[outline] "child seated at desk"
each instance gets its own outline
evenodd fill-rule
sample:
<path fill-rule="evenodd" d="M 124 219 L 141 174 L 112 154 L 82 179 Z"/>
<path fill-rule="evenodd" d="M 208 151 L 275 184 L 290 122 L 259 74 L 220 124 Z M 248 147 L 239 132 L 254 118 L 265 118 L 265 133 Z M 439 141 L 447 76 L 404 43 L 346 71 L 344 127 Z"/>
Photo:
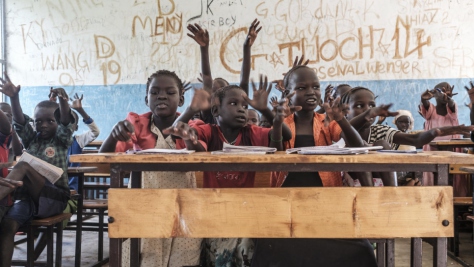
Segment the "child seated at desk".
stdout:
<path fill-rule="evenodd" d="M 12 136 L 11 141 L 9 146 L 8 161 L 10 162 L 15 161 L 15 157 L 17 156 L 21 156 L 23 151 L 23 148 L 20 140 L 13 127 L 12 130 Z M 1 102 L 0 105 L 0 109 L 6 116 L 10 125 L 12 125 L 12 110 L 10 104 L 9 104 L 5 102 Z"/>
<path fill-rule="evenodd" d="M 84 109 L 82 105 L 83 96 L 82 94 L 80 98 L 76 93 L 70 107 L 76 111 L 81 115 L 83 121 L 89 129 L 89 131 L 73 136 L 73 142 L 68 151 L 68 167 L 77 167 L 81 165 L 78 163 L 73 163 L 69 162 L 69 155 L 82 154 L 83 148 L 93 141 L 99 136 L 100 132 L 99 127 L 95 124 L 94 120 L 90 117 Z M 69 178 L 69 187 L 74 190 L 78 191 L 78 177 L 74 176 Z M 73 130 L 77 132 L 79 119 L 76 112 L 72 112 L 75 119 Z"/>
<path fill-rule="evenodd" d="M 172 125 L 179 115 L 176 109 L 184 104 L 184 92 L 182 80 L 173 72 L 165 70 L 159 70 L 151 75 L 148 79 L 146 89 L 145 103 L 150 108 L 149 112 L 140 115 L 130 112 L 125 120 L 117 123 L 100 148 L 100 152 L 124 152 L 130 149 L 138 150 L 152 148 L 177 149 L 181 148 L 174 137 L 163 131 Z M 184 266 L 199 266 L 202 239 L 194 238 L 165 238 L 161 239 L 141 239 L 141 266 L 179 267 Z M 196 182 L 194 172 L 142 172 L 141 188 L 196 188 Z M 130 243 L 128 239 L 124 243 L 122 257 L 123 266 L 129 266 L 130 258 Z"/>
<path fill-rule="evenodd" d="M 53 184 L 25 162 L 18 162 L 6 178 L 16 181 L 23 181 L 23 186 L 17 189 L 15 193 L 15 201 L 13 205 L 8 211 L 0 224 L 0 266 L 10 266 L 14 247 L 14 236 L 20 226 L 26 224 L 34 217 L 45 218 L 62 213 L 65 208 L 70 195 L 67 173 L 67 149 L 71 145 L 74 119 L 71 114 L 66 92 L 61 88 L 51 89 L 51 92 L 59 97 L 59 104 L 49 101 L 42 101 L 34 109 L 35 130 L 28 122 L 30 118 L 22 112 L 19 96 L 20 86 L 14 86 L 6 74 L 6 81 L 1 80 L 2 84 L 0 92 L 10 97 L 12 105 L 14 126 L 27 152 L 51 164 L 63 169 L 63 173 L 59 180 Z M 2 199 L 13 191 L 13 188 L 0 186 L 0 199 Z"/>

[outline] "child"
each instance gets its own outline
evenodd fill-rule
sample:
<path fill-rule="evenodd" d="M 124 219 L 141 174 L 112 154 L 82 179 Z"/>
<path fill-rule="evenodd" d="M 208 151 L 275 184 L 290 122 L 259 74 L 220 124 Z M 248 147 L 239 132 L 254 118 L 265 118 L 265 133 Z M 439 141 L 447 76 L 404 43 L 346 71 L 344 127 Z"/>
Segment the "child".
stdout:
<path fill-rule="evenodd" d="M 468 133 L 474 129 L 474 126 L 459 126 L 434 128 L 430 130 L 414 134 L 408 134 L 392 128 L 386 125 L 382 125 L 378 124 L 372 125 L 375 117 L 380 116 L 388 117 L 398 115 L 397 113 L 388 111 L 391 105 L 382 105 L 376 108 L 375 100 L 375 96 L 370 89 L 362 87 L 355 87 L 345 94 L 342 98 L 343 103 L 348 104 L 349 110 L 347 117 L 355 129 L 357 129 L 362 138 L 370 144 L 374 144 L 380 141 L 385 141 L 392 149 L 396 150 L 401 145 L 409 145 L 417 147 L 427 144 L 437 137 L 462 133 Z M 384 179 L 384 185 L 396 186 L 395 181 Z"/>
<path fill-rule="evenodd" d="M 230 85 L 225 79 L 221 78 L 212 79 L 209 57 L 209 34 L 207 30 L 203 29 L 197 24 L 189 24 L 187 28 L 192 33 L 188 33 L 188 36 L 195 40 L 200 45 L 201 53 L 202 82 L 204 87 L 211 96 L 217 89 Z M 256 18 L 251 24 L 248 30 L 248 34 L 243 46 L 243 56 L 240 86 L 248 95 L 250 69 L 251 71 L 251 48 L 255 41 L 262 27 L 258 27 L 260 23 Z M 210 110 L 211 109 L 200 111 L 200 117 L 204 122 L 213 124 L 217 123 Z"/>
<path fill-rule="evenodd" d="M 28 122 L 30 118 L 22 112 L 19 95 L 20 86 L 14 86 L 6 74 L 6 81 L 1 79 L 2 84 L 0 92 L 10 97 L 12 106 L 14 126 L 27 152 L 41 159 L 62 169 L 63 173 L 59 180 L 53 184 L 25 162 L 18 162 L 6 178 L 17 181 L 23 181 L 23 186 L 15 191 L 15 202 L 5 215 L 0 225 L 0 266 L 10 266 L 14 245 L 14 236 L 20 226 L 28 222 L 34 217 L 45 218 L 62 213 L 66 206 L 70 193 L 67 174 L 67 149 L 71 145 L 74 119 L 71 113 L 66 92 L 61 87 L 50 91 L 59 98 L 59 104 L 49 101 L 42 101 L 35 108 L 34 113 L 35 131 Z M 13 188 L 0 187 L 0 200 L 12 192 Z"/>
<path fill-rule="evenodd" d="M 285 143 L 286 148 L 317 146 L 327 146 L 343 137 L 350 146 L 364 146 L 363 140 L 344 117 L 343 108 L 340 104 L 340 98 L 336 99 L 331 107 L 325 102 L 325 112 L 333 120 L 326 126 L 324 122 L 326 116 L 315 112 L 321 97 L 321 92 L 319 80 L 314 70 L 303 65 L 293 67 L 285 76 L 284 81 L 285 94 L 294 94 L 291 100 L 292 104 L 303 107 L 302 109 L 287 117 L 284 121 L 290 127 L 292 134 L 292 139 Z M 274 238 L 270 239 L 257 239 L 252 263 L 252 267 L 267 266 L 376 266 L 373 248 L 367 240 L 314 239 L 293 238 L 289 239 Z M 298 173 L 281 173 L 272 177 L 272 185 L 286 187 L 311 187 L 332 186 L 342 186 L 341 172 L 300 172 Z"/>
<path fill-rule="evenodd" d="M 8 160 L 9 162 L 14 161 L 16 156 L 21 156 L 22 152 L 23 152 L 23 148 L 20 141 L 18 136 L 12 127 L 12 137 L 9 149 L 9 154 Z M 5 102 L 1 102 L 0 105 L 0 109 L 6 116 L 10 125 L 12 124 L 12 110 L 10 104 L 9 104 Z"/>
<path fill-rule="evenodd" d="M 457 106 L 453 99 L 452 100 L 454 86 L 452 87 L 448 82 L 443 82 L 438 84 L 437 84 L 433 90 L 426 90 L 421 96 L 421 103 L 419 106 L 423 119 L 425 117 L 424 130 L 430 130 L 437 127 L 450 126 L 459 126 Z M 468 195 L 467 179 L 463 179 L 463 177 L 456 175 L 453 180 L 454 194 L 456 196 L 462 197 Z M 423 172 L 423 185 L 434 185 L 434 176 L 432 172 Z M 453 138 L 460 138 L 461 136 L 457 134 L 450 134 L 452 135 L 438 136 L 433 140 L 449 140 Z M 429 144 L 424 144 L 423 149 L 425 151 L 433 150 Z M 434 97 L 436 102 L 436 106 L 429 101 Z M 456 152 L 462 152 L 462 149 L 457 149 Z"/>
<path fill-rule="evenodd" d="M 100 131 L 98 127 L 90 116 L 85 111 L 82 106 L 83 95 L 79 98 L 76 92 L 73 101 L 70 107 L 76 111 L 80 114 L 84 122 L 89 129 L 89 131 L 73 137 L 73 141 L 72 145 L 68 148 L 68 156 L 78 154 L 82 154 L 83 148 L 98 137 L 100 133 Z M 69 180 L 69 184 L 70 188 L 77 191 L 78 189 L 78 177 L 71 177 Z M 74 111 L 73 114 L 76 122 L 72 130 L 77 131 L 78 127 L 78 116 Z M 68 167 L 76 167 L 80 165 L 79 163 L 70 163 L 68 160 Z"/>
<path fill-rule="evenodd" d="M 130 112 L 125 120 L 117 123 L 100 148 L 100 152 L 124 152 L 130 149 L 138 150 L 142 149 L 157 148 L 173 149 L 180 148 L 176 141 L 171 135 L 167 135 L 163 130 L 171 126 L 179 115 L 176 109 L 184 104 L 184 94 L 183 85 L 179 77 L 173 72 L 165 70 L 159 70 L 151 75 L 147 81 L 145 102 L 151 111 L 140 115 Z M 167 239 L 141 239 L 141 266 L 161 266 L 166 267 L 199 266 L 202 239 L 184 238 L 169 238 Z M 196 188 L 196 181 L 194 172 L 142 172 L 142 188 Z M 125 267 L 129 265 L 129 241 L 126 241 L 123 254 Z"/>
<path fill-rule="evenodd" d="M 247 123 L 248 125 L 252 125 L 259 126 L 260 122 L 260 118 L 258 113 L 257 111 L 253 109 L 249 109 L 248 112 L 248 119 Z"/>
<path fill-rule="evenodd" d="M 414 119 L 410 111 L 406 110 L 397 110 L 398 115 L 395 116 L 393 122 L 396 125 L 397 129 L 404 133 L 408 133 L 412 131 L 414 126 Z M 400 145 L 397 150 L 408 150 L 415 151 L 417 147 L 406 145 Z"/>
<path fill-rule="evenodd" d="M 180 117 L 172 128 L 167 131 L 181 137 L 185 140 L 187 149 L 199 151 L 213 151 L 222 150 L 224 143 L 239 146 L 272 146 L 282 150 L 282 140 L 290 139 L 290 132 L 283 124 L 283 110 L 288 101 L 282 102 L 274 119 L 267 105 L 268 97 L 271 87 L 266 78 L 264 82 L 261 77 L 258 91 L 254 86 L 253 100 L 249 99 L 242 88 L 232 85 L 221 88 L 215 92 L 211 100 L 212 106 L 211 111 L 219 125 L 205 124 L 199 121 L 191 123 L 192 129 L 186 123 L 190 115 L 200 110 L 189 110 Z M 249 238 L 215 238 L 206 240 L 203 261 L 203 266 L 221 267 L 226 266 L 249 266 L 252 257 L 253 243 Z M 203 188 L 241 188 L 254 186 L 255 172 L 220 171 L 218 172 L 204 172 Z M 248 104 L 273 120 L 273 129 L 259 127 L 247 124 L 248 112 Z M 188 135 L 195 131 L 200 142 L 192 142 Z"/>

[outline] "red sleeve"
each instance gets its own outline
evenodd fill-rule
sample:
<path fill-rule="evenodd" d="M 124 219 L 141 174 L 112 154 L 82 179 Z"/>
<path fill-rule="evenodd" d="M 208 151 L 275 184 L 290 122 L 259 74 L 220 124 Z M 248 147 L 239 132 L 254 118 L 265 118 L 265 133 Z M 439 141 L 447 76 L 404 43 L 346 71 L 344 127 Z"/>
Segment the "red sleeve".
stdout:
<path fill-rule="evenodd" d="M 190 126 L 197 131 L 198 139 L 199 141 L 206 151 L 208 150 L 208 145 L 211 139 L 211 125 L 205 123 L 201 120 L 194 120 L 188 122 L 189 126 Z M 181 142 L 184 144 L 184 141 Z"/>
<path fill-rule="evenodd" d="M 116 145 L 115 152 L 125 152 L 128 150 L 133 149 L 133 140 L 130 140 L 126 142 L 118 141 Z M 135 131 L 138 129 L 137 124 L 139 120 L 139 118 L 138 114 L 131 112 L 127 115 L 126 120 L 127 120 L 132 123 L 135 129 Z M 134 138 L 132 135 L 132 139 L 134 139 L 136 142 L 136 137 Z"/>
<path fill-rule="evenodd" d="M 253 145 L 258 146 L 264 146 L 268 147 L 270 142 L 269 141 L 269 133 L 271 130 L 271 128 L 264 128 L 252 125 L 250 129 L 251 129 L 251 141 Z"/>

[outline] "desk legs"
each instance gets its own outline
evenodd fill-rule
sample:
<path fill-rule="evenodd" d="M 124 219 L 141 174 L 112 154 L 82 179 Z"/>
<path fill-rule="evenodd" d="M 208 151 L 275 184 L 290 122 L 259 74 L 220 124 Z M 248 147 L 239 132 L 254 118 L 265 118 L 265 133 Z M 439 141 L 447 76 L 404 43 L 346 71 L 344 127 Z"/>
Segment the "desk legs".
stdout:
<path fill-rule="evenodd" d="M 77 201 L 77 213 L 76 226 L 76 243 L 75 254 L 76 252 L 75 259 L 75 267 L 80 267 L 81 265 L 82 240 L 82 223 L 83 205 L 83 201 L 85 197 L 83 188 L 84 182 L 84 173 L 79 173 L 78 178 L 78 190 L 79 198 Z"/>
<path fill-rule="evenodd" d="M 141 239 L 137 238 L 131 238 L 130 241 L 130 266 L 140 266 L 140 244 Z M 130 178 L 131 188 L 141 188 L 141 172 L 131 172 Z"/>
<path fill-rule="evenodd" d="M 122 251 L 122 239 L 118 238 L 110 238 L 109 249 L 109 265 L 114 266 L 121 267 Z M 123 184 L 123 173 L 121 169 L 119 164 L 111 164 L 110 184 L 111 188 L 121 188 Z"/>
<path fill-rule="evenodd" d="M 433 248 L 433 266 L 436 267 L 447 266 L 447 238 L 438 238 L 434 241 Z M 449 179 L 449 164 L 439 164 L 437 167 L 438 171 L 437 172 L 437 176 L 435 180 L 435 184 L 441 186 L 448 185 Z M 455 222 L 450 222 L 453 223 Z"/>
<path fill-rule="evenodd" d="M 410 266 L 413 267 L 422 267 L 422 239 L 420 238 L 411 238 L 411 255 L 410 260 L 411 258 L 411 262 Z"/>

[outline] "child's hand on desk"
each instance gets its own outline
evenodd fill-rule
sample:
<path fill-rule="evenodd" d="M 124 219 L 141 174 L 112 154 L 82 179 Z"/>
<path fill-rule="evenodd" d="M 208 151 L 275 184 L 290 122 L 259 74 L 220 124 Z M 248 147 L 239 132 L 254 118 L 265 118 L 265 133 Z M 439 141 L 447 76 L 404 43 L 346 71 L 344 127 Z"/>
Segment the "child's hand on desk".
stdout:
<path fill-rule="evenodd" d="M 0 178 L 0 186 L 3 186 L 13 188 L 21 187 L 23 184 L 23 182 L 21 181 L 17 181 L 5 178 Z"/>
<path fill-rule="evenodd" d="M 14 97 L 18 96 L 18 95 L 20 91 L 21 87 L 20 85 L 16 86 L 12 83 L 9 77 L 6 72 L 4 72 L 5 78 L 6 80 L 0 78 L 0 80 L 2 83 L 0 86 L 1 87 L 0 92 L 11 98 Z"/>
<path fill-rule="evenodd" d="M 436 134 L 438 136 L 459 135 L 469 136 L 474 129 L 474 125 L 468 126 L 462 125 L 458 125 L 460 126 L 451 126 L 445 127 L 435 128 Z"/>
<path fill-rule="evenodd" d="M 179 137 L 185 141 L 189 140 L 193 142 L 193 144 L 197 144 L 198 142 L 198 138 L 195 130 L 186 123 L 179 121 L 172 126 L 163 130 L 163 134 L 169 135 L 170 134 Z"/>
<path fill-rule="evenodd" d="M 111 134 L 114 139 L 118 141 L 126 142 L 126 141 L 130 140 L 131 135 L 134 135 L 134 126 L 128 120 L 124 120 L 117 123 L 114 127 Z"/>
<path fill-rule="evenodd" d="M 388 117 L 392 117 L 398 115 L 398 112 L 393 112 L 389 111 L 389 110 L 393 104 L 391 104 L 385 105 L 383 104 L 376 107 L 371 108 L 369 113 L 367 114 L 366 119 L 368 121 L 369 121 L 378 116 Z"/>
<path fill-rule="evenodd" d="M 268 105 L 267 105 L 270 92 L 272 88 L 272 84 L 268 83 L 268 79 L 267 77 L 263 78 L 263 75 L 260 75 L 260 82 L 258 88 L 258 89 L 253 80 L 252 81 L 253 95 L 253 99 L 250 99 L 246 94 L 242 94 L 242 95 L 249 105 L 253 107 L 255 109 L 261 112 L 267 109 L 268 109 Z"/>

